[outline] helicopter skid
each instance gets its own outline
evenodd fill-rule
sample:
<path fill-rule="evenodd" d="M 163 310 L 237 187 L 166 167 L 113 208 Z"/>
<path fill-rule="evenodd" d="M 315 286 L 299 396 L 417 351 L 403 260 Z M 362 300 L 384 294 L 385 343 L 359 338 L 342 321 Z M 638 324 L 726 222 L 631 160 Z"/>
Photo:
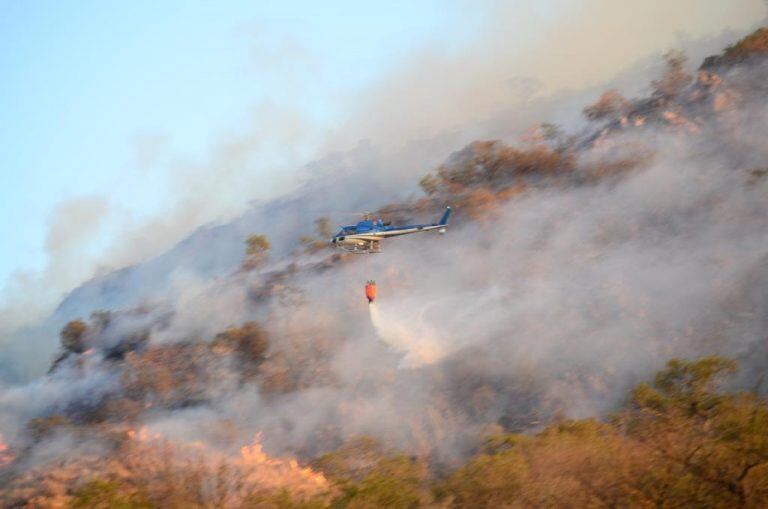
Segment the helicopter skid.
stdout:
<path fill-rule="evenodd" d="M 339 248 L 347 252 L 355 254 L 366 254 L 381 253 L 381 249 L 377 241 L 376 243 L 369 243 L 358 245 L 348 245 L 342 244 L 338 245 Z"/>

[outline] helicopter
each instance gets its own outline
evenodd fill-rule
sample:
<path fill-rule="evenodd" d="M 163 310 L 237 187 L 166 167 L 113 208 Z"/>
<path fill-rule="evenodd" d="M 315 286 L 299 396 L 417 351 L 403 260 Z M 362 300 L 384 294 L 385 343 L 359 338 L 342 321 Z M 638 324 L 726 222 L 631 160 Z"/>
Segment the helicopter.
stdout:
<path fill-rule="evenodd" d="M 445 233 L 448 225 L 448 220 L 451 213 L 451 207 L 447 206 L 444 213 L 438 222 L 433 224 L 421 224 L 397 226 L 392 226 L 390 222 L 384 223 L 381 218 L 374 220 L 369 215 L 355 225 L 347 226 L 342 226 L 340 231 L 330 241 L 334 246 L 348 252 L 359 254 L 381 253 L 380 243 L 382 239 L 414 233 L 437 230 L 441 234 Z"/>

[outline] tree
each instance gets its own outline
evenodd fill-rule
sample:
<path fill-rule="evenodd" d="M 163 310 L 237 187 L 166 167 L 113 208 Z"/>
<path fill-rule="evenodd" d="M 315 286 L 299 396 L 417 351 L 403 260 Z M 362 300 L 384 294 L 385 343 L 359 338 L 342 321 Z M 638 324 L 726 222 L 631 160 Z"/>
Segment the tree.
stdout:
<path fill-rule="evenodd" d="M 271 245 L 266 235 L 260 234 L 255 234 L 248 237 L 246 241 L 246 257 L 241 266 L 246 270 L 251 270 L 261 265 L 268 259 L 269 251 L 271 249 Z"/>
<path fill-rule="evenodd" d="M 586 118 L 591 121 L 613 120 L 626 114 L 631 103 L 615 90 L 610 90 L 603 93 L 596 102 L 589 106 L 584 108 L 583 112 Z"/>
<path fill-rule="evenodd" d="M 677 97 L 682 91 L 687 86 L 692 82 L 692 75 L 685 70 L 685 65 L 688 59 L 683 52 L 677 51 L 671 51 L 664 55 L 665 63 L 665 70 L 661 79 L 651 82 L 654 89 L 654 95 L 660 98 L 668 100 Z"/>
<path fill-rule="evenodd" d="M 671 360 L 650 384 L 640 384 L 631 392 L 627 408 L 608 423 L 587 419 L 553 423 L 535 436 L 503 435 L 488 441 L 478 454 L 453 473 L 437 491 L 440 500 L 457 507 L 766 507 L 768 500 L 768 406 L 756 394 L 727 392 L 722 389 L 737 367 L 734 361 L 717 357 L 706 357 L 693 361 Z"/>
<path fill-rule="evenodd" d="M 440 184 L 440 179 L 430 173 L 426 175 L 419 181 L 419 185 L 426 195 L 430 196 L 434 194 L 438 191 Z"/>
<path fill-rule="evenodd" d="M 330 219 L 324 216 L 319 218 L 315 220 L 315 230 L 318 236 L 322 239 L 326 239 L 330 238 L 333 234 L 331 227 Z"/>
<path fill-rule="evenodd" d="M 569 146 L 569 140 L 567 134 L 559 125 L 547 122 L 539 125 L 538 129 L 547 147 L 556 152 L 561 152 L 566 150 Z"/>
<path fill-rule="evenodd" d="M 678 360 L 669 361 L 666 369 L 657 374 L 653 384 L 641 384 L 631 393 L 631 406 L 623 415 L 620 421 L 630 438 L 647 448 L 649 454 L 660 459 L 662 468 L 647 472 L 653 484 L 665 486 L 665 498 L 671 506 L 691 505 L 713 507 L 765 506 L 768 501 L 768 407 L 753 393 L 727 393 L 720 390 L 729 375 L 735 373 L 737 367 L 734 361 L 713 356 L 689 362 Z"/>
<path fill-rule="evenodd" d="M 323 249 L 329 246 L 329 240 L 333 234 L 331 227 L 330 219 L 327 217 L 321 217 L 315 220 L 315 229 L 316 237 L 308 236 L 304 236 L 300 237 L 300 242 L 306 253 L 313 253 Z"/>
<path fill-rule="evenodd" d="M 727 376 L 736 372 L 737 368 L 735 361 L 713 356 L 689 362 L 676 359 L 670 360 L 665 369 L 656 374 L 653 384 L 640 383 L 631 393 L 631 404 L 639 413 L 648 412 L 669 416 L 678 413 L 683 416 L 707 418 L 707 413 L 715 409 L 725 396 L 717 391 Z"/>
<path fill-rule="evenodd" d="M 78 319 L 69 322 L 64 326 L 60 332 L 60 340 L 62 346 L 66 352 L 77 353 L 81 353 L 86 350 L 85 337 L 87 326 L 83 321 Z"/>
<path fill-rule="evenodd" d="M 242 367 L 243 374 L 247 379 L 256 376 L 258 367 L 264 359 L 269 343 L 266 332 L 255 322 L 246 322 L 240 327 L 232 327 L 216 335 L 213 344 L 214 347 L 226 352 L 235 352 Z"/>
<path fill-rule="evenodd" d="M 768 55 L 768 27 L 763 27 L 748 35 L 736 43 L 726 48 L 721 55 L 715 55 L 706 58 L 700 68 L 706 69 L 721 65 L 735 64 L 749 59 Z"/>
<path fill-rule="evenodd" d="M 313 468 L 320 470 L 340 488 L 341 494 L 332 502 L 332 507 L 347 508 L 370 508 L 383 507 L 408 509 L 426 506 L 433 499 L 427 488 L 428 469 L 423 461 L 387 450 L 374 439 L 367 437 L 360 437 L 347 442 L 335 451 L 322 456 L 313 463 Z"/>
<path fill-rule="evenodd" d="M 444 487 L 439 491 L 444 495 L 449 493 L 453 501 L 452 506 L 458 508 L 491 508 L 504 506 L 519 497 L 528 469 L 525 459 L 518 450 L 511 450 L 492 455 L 481 454 L 472 459 L 468 463 L 453 474 Z"/>

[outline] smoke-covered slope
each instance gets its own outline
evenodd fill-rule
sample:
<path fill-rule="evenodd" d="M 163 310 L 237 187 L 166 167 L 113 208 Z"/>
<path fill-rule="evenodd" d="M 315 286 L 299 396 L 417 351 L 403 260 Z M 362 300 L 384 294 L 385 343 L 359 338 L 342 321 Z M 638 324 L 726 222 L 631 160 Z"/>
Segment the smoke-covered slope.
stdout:
<path fill-rule="evenodd" d="M 261 431 L 266 449 L 275 454 L 314 458 L 355 437 L 367 436 L 435 463 L 454 464 L 473 451 L 482 435 L 496 431 L 535 431 L 555 416 L 603 416 L 618 406 L 631 386 L 662 367 L 668 358 L 718 354 L 737 358 L 744 368 L 739 384 L 753 387 L 766 366 L 768 322 L 768 169 L 766 87 L 765 31 L 760 31 L 689 75 L 679 55 L 669 55 L 667 72 L 653 83 L 650 96 L 631 101 L 612 91 L 585 110 L 591 125 L 574 135 L 544 124 L 516 147 L 498 141 L 476 142 L 456 152 L 420 182 L 423 192 L 392 190 L 413 175 L 396 178 L 350 172 L 325 183 L 311 183 L 301 197 L 257 209 L 230 224 L 203 228 L 162 257 L 91 282 L 67 297 L 54 318 L 89 313 L 93 301 L 110 310 L 62 330 L 63 353 L 47 377 L 0 391 L 0 429 L 16 455 L 4 474 L 10 477 L 47 461 L 41 450 L 72 451 L 72 457 L 110 456 L 126 444 L 109 442 L 110 435 L 143 426 L 177 443 L 202 443 L 225 454 Z M 342 202 L 358 207 L 380 193 L 400 201 L 379 206 L 396 220 L 431 219 L 447 203 L 454 207 L 456 220 L 445 237 L 411 236 L 386 242 L 383 255 L 358 257 L 331 253 L 326 247 L 298 243 L 296 232 L 311 229 L 317 212 Z M 251 233 L 265 233 L 273 245 L 268 262 L 259 258 L 243 269 L 244 240 Z M 380 296 L 375 308 L 369 310 L 361 292 L 365 280 L 378 281 Z"/>

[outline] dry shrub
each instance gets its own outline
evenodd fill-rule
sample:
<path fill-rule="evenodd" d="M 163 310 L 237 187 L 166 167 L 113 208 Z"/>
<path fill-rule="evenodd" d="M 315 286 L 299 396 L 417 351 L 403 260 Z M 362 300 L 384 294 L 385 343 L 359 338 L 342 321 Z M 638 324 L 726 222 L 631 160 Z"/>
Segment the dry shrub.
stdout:
<path fill-rule="evenodd" d="M 226 361 L 218 356 L 212 355 L 210 345 L 203 343 L 189 343 L 149 347 L 141 352 L 131 352 L 126 355 L 126 361 L 121 380 L 126 396 L 133 400 L 144 401 L 149 404 L 164 407 L 179 407 L 203 401 L 207 398 L 209 388 L 213 389 L 232 377 Z"/>
<path fill-rule="evenodd" d="M 60 334 L 61 344 L 66 352 L 81 353 L 86 350 L 85 341 L 85 336 L 87 329 L 87 325 L 81 320 L 74 320 L 67 323 L 61 331 Z"/>
<path fill-rule="evenodd" d="M 589 106 L 584 108 L 583 112 L 586 118 L 592 121 L 613 120 L 625 115 L 631 107 L 631 103 L 616 90 L 610 90 L 603 93 L 596 102 Z"/>
<path fill-rule="evenodd" d="M 227 455 L 198 443 L 187 444 L 171 442 L 144 429 L 131 432 L 114 453 L 107 456 L 88 455 L 70 456 L 27 471 L 14 479 L 0 492 L 2 507 L 30 507 L 49 508 L 72 507 L 120 507 L 227 508 L 254 507 L 252 501 L 280 500 L 279 494 L 283 491 L 291 492 L 288 500 L 300 502 L 323 496 L 328 491 L 328 483 L 323 475 L 299 465 L 295 460 L 270 457 L 263 452 L 258 439 L 242 448 L 239 455 Z"/>
<path fill-rule="evenodd" d="M 701 66 L 702 69 L 707 69 L 718 66 L 727 65 L 731 65 L 747 61 L 749 59 L 761 57 L 768 55 L 768 27 L 762 27 L 724 50 L 722 54 L 708 57 Z"/>
<path fill-rule="evenodd" d="M 672 51 L 664 55 L 666 65 L 664 73 L 660 79 L 652 82 L 655 96 L 665 99 L 672 99 L 678 96 L 683 89 L 692 83 L 694 77 L 684 68 L 688 58 L 681 52 Z"/>
<path fill-rule="evenodd" d="M 257 375 L 259 365 L 263 362 L 269 345 L 269 340 L 265 331 L 255 322 L 246 322 L 240 327 L 233 327 L 215 336 L 212 346 L 216 351 L 235 354 L 238 363 L 245 379 L 252 379 Z"/>

